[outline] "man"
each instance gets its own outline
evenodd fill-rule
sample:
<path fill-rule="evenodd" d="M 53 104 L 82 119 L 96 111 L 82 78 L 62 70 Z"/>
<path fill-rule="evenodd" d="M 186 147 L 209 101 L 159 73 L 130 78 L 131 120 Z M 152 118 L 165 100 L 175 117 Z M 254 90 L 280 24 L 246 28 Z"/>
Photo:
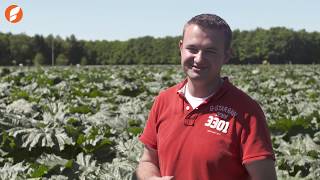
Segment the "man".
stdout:
<path fill-rule="evenodd" d="M 227 63 L 231 54 L 230 46 L 232 37 L 232 32 L 226 22 L 217 15 L 209 14 L 201 14 L 188 21 L 184 28 L 182 39 L 179 44 L 181 55 L 181 64 L 187 77 L 184 81 L 160 93 L 155 100 L 143 133 L 139 138 L 145 146 L 143 154 L 137 169 L 137 175 L 139 179 L 148 180 L 157 179 L 165 180 L 169 179 L 184 180 L 209 180 L 214 179 L 223 180 L 236 179 L 271 180 L 276 179 L 272 146 L 264 114 L 259 105 L 246 94 L 231 84 L 227 77 L 221 78 L 220 73 L 222 65 Z"/>

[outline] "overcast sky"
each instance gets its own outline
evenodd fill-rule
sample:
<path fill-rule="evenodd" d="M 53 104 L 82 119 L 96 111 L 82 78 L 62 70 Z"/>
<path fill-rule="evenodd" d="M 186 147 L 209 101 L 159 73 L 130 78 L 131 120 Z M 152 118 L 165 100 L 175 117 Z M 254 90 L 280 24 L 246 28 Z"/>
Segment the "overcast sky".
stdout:
<path fill-rule="evenodd" d="M 89 0 L 1 0 L 0 9 L 0 32 L 25 33 L 32 36 L 35 34 L 41 34 L 46 36 L 50 34 L 59 35 L 64 38 L 73 34 L 79 39 L 94 40 L 124 40 L 148 35 L 156 37 L 173 36 L 180 35 L 185 22 L 193 16 L 202 13 L 214 13 L 219 15 L 229 23 L 231 29 L 252 30 L 258 27 L 267 28 L 278 26 L 282 26 L 296 30 L 306 29 L 308 31 L 316 31 L 320 32 L 320 0 L 211 0 Z M 16 4 L 23 9 L 24 15 L 22 21 L 16 24 L 12 24 L 6 21 L 4 14 L 6 7 L 12 4 Z"/>

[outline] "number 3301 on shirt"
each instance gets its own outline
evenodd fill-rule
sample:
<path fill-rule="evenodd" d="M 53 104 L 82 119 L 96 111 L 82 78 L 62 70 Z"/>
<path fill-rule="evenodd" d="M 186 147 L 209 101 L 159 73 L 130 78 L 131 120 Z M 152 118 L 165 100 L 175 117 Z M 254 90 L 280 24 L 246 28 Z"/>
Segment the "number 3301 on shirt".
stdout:
<path fill-rule="evenodd" d="M 227 133 L 229 126 L 229 122 L 227 122 L 218 118 L 217 116 L 211 116 L 211 114 L 208 118 L 207 123 L 203 124 L 206 126 L 212 128 L 210 129 L 215 129 L 223 133 Z"/>

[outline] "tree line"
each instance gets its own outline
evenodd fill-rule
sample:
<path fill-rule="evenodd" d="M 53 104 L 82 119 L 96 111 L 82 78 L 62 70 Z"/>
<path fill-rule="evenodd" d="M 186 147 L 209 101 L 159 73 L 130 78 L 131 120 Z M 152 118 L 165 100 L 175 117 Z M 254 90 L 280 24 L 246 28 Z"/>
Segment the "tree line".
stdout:
<path fill-rule="evenodd" d="M 9 65 L 9 66 L 21 64 L 26 65 L 73 65 L 77 64 L 86 65 L 128 64 L 179 64 L 180 62 L 178 43 L 182 36 L 172 37 L 156 38 L 148 36 L 137 38 L 133 38 L 126 41 L 115 41 L 99 40 L 93 41 L 79 40 L 73 35 L 64 39 L 58 36 L 50 35 L 46 37 L 39 35 L 29 36 L 25 34 L 0 33 L 0 65 L 3 66 Z M 230 61 L 231 64 L 259 64 L 263 63 L 278 64 L 284 64 L 288 63 L 297 64 L 320 64 L 320 32 L 308 32 L 304 30 L 295 31 L 284 27 L 273 27 L 275 28 L 265 29 L 259 28 L 249 31 L 234 30 L 232 43 L 233 55 Z"/>

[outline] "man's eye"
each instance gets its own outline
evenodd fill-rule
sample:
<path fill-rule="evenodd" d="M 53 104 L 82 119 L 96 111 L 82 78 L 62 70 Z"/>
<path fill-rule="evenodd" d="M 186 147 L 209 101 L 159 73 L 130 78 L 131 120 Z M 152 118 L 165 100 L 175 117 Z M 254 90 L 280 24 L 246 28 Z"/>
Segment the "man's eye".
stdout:
<path fill-rule="evenodd" d="M 189 52 L 193 53 L 197 53 L 199 51 L 197 49 L 193 48 L 187 48 Z"/>
<path fill-rule="evenodd" d="M 213 54 L 211 55 L 216 54 L 216 51 L 211 50 L 209 51 L 205 51 L 205 53 L 209 54 Z"/>

